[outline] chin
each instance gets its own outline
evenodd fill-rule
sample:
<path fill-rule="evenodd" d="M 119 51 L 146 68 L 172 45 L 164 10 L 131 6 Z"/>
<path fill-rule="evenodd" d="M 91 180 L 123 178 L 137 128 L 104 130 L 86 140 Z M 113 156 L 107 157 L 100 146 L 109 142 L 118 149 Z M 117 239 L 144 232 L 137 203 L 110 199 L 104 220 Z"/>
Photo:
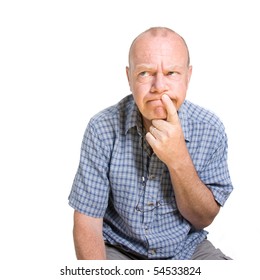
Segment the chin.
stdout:
<path fill-rule="evenodd" d="M 154 119 L 166 119 L 167 117 L 165 109 L 161 107 L 158 107 L 154 109 L 153 118 Z"/>

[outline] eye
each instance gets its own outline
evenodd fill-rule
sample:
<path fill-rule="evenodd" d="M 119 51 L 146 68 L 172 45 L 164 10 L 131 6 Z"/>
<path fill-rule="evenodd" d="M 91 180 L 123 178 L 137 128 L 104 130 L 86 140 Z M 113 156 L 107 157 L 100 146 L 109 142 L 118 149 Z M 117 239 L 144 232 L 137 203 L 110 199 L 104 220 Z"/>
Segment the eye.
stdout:
<path fill-rule="evenodd" d="M 148 77 L 149 76 L 149 72 L 147 71 L 143 71 L 139 73 L 139 76 L 144 77 Z"/>
<path fill-rule="evenodd" d="M 176 81 L 180 80 L 182 76 L 181 72 L 175 71 L 168 71 L 166 75 L 172 80 Z"/>
<path fill-rule="evenodd" d="M 173 76 L 179 74 L 175 71 L 170 71 L 166 74 L 169 76 Z"/>

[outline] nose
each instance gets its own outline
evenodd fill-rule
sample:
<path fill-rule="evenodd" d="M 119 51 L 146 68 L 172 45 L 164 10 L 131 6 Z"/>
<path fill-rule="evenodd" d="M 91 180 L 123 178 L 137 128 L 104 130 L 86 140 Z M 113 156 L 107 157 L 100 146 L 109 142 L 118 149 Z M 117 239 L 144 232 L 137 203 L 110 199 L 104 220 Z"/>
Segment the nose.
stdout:
<path fill-rule="evenodd" d="M 167 90 L 167 86 L 166 77 L 161 73 L 156 73 L 158 74 L 154 75 L 153 83 L 151 88 L 151 92 L 156 93 L 162 93 L 166 91 Z"/>

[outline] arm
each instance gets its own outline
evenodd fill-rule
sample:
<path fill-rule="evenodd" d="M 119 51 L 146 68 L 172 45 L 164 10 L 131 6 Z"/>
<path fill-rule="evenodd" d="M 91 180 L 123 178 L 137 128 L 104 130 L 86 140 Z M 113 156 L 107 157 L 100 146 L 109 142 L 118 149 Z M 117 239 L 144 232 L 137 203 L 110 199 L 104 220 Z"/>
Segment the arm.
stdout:
<path fill-rule="evenodd" d="M 187 148 L 181 126 L 176 109 L 169 97 L 165 94 L 162 99 L 163 102 L 167 111 L 167 120 L 152 120 L 152 126 L 146 136 L 147 140 L 156 154 L 167 166 L 170 173 L 171 179 L 175 194 L 176 202 L 179 210 L 183 217 L 189 221 L 195 228 L 200 229 L 206 227 L 212 222 L 219 211 L 220 207 L 217 202 L 216 202 L 212 193 L 203 183 L 198 176 Z"/>
<path fill-rule="evenodd" d="M 168 166 L 171 178 L 172 184 L 174 188 L 175 195 L 178 208 L 181 213 L 195 228 L 200 229 L 206 227 L 211 224 L 214 219 L 220 210 L 220 206 L 216 202 L 212 193 L 203 183 L 198 176 L 192 161 L 187 150 L 186 146 L 182 148 L 185 155 L 181 160 L 173 162 Z"/>
<path fill-rule="evenodd" d="M 76 254 L 78 260 L 97 260 L 106 259 L 105 248 L 102 232 L 103 218 L 94 218 L 80 213 L 76 211 L 74 213 L 74 226 L 73 230 L 74 242 Z"/>

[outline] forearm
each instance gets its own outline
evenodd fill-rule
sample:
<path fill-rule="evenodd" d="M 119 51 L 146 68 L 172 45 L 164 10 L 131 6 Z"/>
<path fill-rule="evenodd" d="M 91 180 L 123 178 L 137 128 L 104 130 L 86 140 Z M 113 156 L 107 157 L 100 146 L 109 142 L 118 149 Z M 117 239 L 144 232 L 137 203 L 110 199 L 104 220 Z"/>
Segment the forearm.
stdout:
<path fill-rule="evenodd" d="M 181 159 L 183 160 L 175 162 L 169 169 L 172 183 L 174 190 L 177 205 L 180 212 L 186 220 L 187 219 L 195 228 L 199 229 L 203 228 L 211 224 L 217 214 L 218 214 L 220 207 L 215 200 L 212 193 L 199 178 L 192 161 L 187 151 L 187 155 Z"/>
<path fill-rule="evenodd" d="M 74 226 L 73 231 L 74 243 L 76 254 L 78 260 L 101 260 L 106 259 L 105 249 L 105 245 L 103 240 L 102 231 L 102 226 L 101 221 L 97 221 L 97 219 L 90 217 L 88 217 L 75 211 L 74 220 Z"/>

